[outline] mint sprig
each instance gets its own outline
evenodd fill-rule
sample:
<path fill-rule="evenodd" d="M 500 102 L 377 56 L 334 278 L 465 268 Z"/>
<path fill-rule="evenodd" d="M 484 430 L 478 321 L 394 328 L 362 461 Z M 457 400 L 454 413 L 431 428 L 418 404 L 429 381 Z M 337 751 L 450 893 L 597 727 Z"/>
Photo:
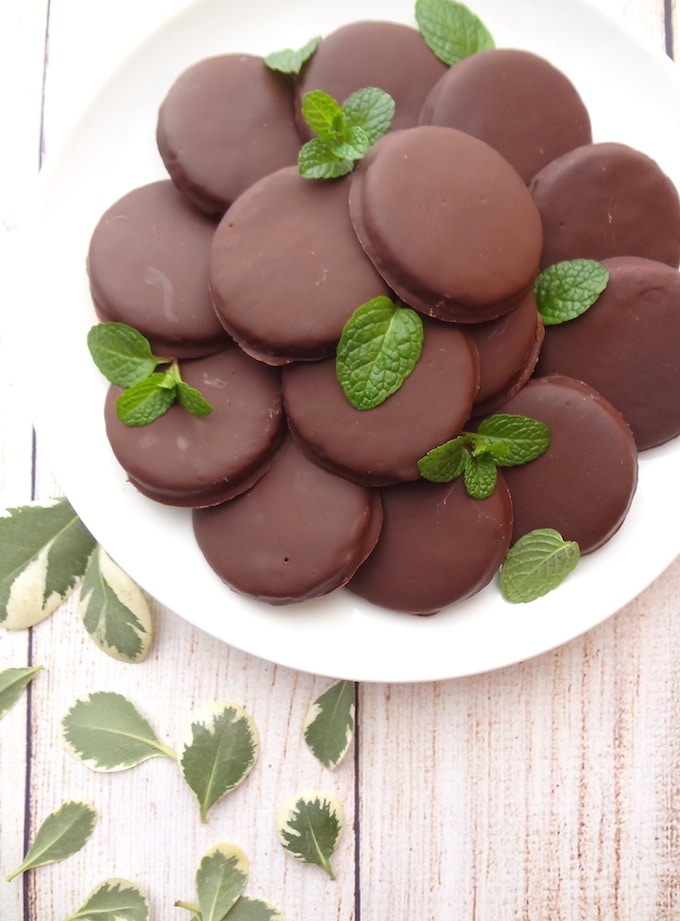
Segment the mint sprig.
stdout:
<path fill-rule="evenodd" d="M 337 378 L 349 402 L 357 409 L 364 410 L 378 406 L 399 389 L 413 370 L 422 353 L 423 325 L 420 315 L 415 311 L 385 296 L 379 296 L 360 306 L 345 325 L 338 344 L 336 354 L 336 370 Z"/>
<path fill-rule="evenodd" d="M 302 146 L 298 158 L 299 173 L 306 179 L 333 179 L 346 175 L 353 170 L 356 162 L 364 157 L 370 148 L 391 126 L 396 104 L 389 94 L 377 87 L 366 87 L 355 92 L 341 105 L 328 94 L 320 90 L 315 90 L 305 94 L 302 101 L 302 116 L 311 130 L 316 136 Z"/>
<path fill-rule="evenodd" d="M 321 40 L 321 36 L 316 36 L 299 49 L 292 49 L 288 48 L 273 52 L 264 57 L 264 63 L 269 69 L 283 73 L 297 76 L 301 71 L 303 66 L 312 56 L 316 50 Z"/>
<path fill-rule="evenodd" d="M 538 277 L 534 286 L 534 292 L 539 312 L 545 325 L 557 325 L 576 318 L 593 306 L 608 285 L 609 273 L 606 267 L 596 260 L 583 258 L 558 262 L 546 268 Z"/>
<path fill-rule="evenodd" d="M 415 16 L 421 35 L 428 46 L 441 61 L 450 66 L 463 58 L 483 50 L 495 48 L 495 42 L 490 32 L 477 15 L 464 5 L 453 0 L 417 0 L 415 7 Z"/>
<path fill-rule="evenodd" d="M 539 421 L 518 414 L 497 414 L 483 420 L 476 431 L 465 431 L 447 442 L 430 450 L 417 464 L 422 477 L 433 482 L 449 482 L 463 475 L 467 493 L 478 500 L 492 495 L 496 484 L 498 467 L 518 466 L 531 461 L 547 451 L 551 438 L 549 428 Z"/>
<path fill-rule="evenodd" d="M 499 575 L 499 585 L 502 594 L 507 601 L 514 603 L 529 603 L 558 587 L 576 567 L 580 558 L 580 548 L 576 542 L 564 540 L 561 534 L 555 529 L 545 528 L 531 531 L 520 538 L 509 550 Z"/>
<path fill-rule="evenodd" d="M 124 388 L 116 403 L 117 417 L 125 424 L 131 426 L 141 426 L 149 424 L 163 415 L 176 400 L 193 416 L 206 416 L 212 411 L 212 407 L 200 392 L 183 381 L 177 360 L 153 355 L 149 341 L 140 332 L 126 324 L 115 322 L 106 322 L 92 327 L 88 333 L 87 342 L 90 353 L 97 367 L 110 382 Z M 170 364 L 166 371 L 157 371 L 158 366 Z"/>

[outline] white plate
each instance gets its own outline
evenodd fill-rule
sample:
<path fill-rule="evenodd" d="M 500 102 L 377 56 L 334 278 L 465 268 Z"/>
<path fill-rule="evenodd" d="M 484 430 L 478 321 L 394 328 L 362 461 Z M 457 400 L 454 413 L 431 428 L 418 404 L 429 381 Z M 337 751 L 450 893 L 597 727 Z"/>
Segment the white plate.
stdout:
<path fill-rule="evenodd" d="M 34 417 L 40 436 L 45 439 L 57 477 L 82 520 L 118 563 L 146 590 L 185 619 L 234 646 L 280 664 L 328 676 L 367 681 L 425 681 L 474 674 L 526 659 L 568 641 L 612 615 L 659 575 L 680 551 L 680 533 L 673 511 L 680 508 L 680 443 L 672 443 L 641 456 L 639 486 L 630 514 L 622 529 L 604 549 L 582 560 L 575 574 L 554 593 L 529 605 L 510 606 L 501 599 L 495 582 L 474 598 L 426 619 L 374 609 L 342 591 L 319 601 L 277 609 L 234 594 L 211 572 L 194 543 L 188 511 L 168 509 L 144 499 L 130 486 L 112 456 L 104 432 L 102 404 L 107 384 L 92 365 L 85 336 L 94 321 L 85 272 L 85 256 L 91 231 L 101 213 L 124 192 L 165 174 L 154 144 L 157 105 L 181 70 L 206 55 L 228 51 L 266 52 L 301 45 L 347 21 L 371 18 L 413 22 L 413 0 L 347 0 L 342 4 L 272 0 L 209 0 L 191 6 L 161 27 L 129 57 L 96 96 L 56 158 L 43 170 L 34 235 L 29 239 L 32 266 L 40 266 L 40 277 L 23 286 L 24 312 L 32 324 L 25 341 L 35 343 L 34 329 L 40 324 L 40 353 L 30 367 L 59 367 L 58 384 L 45 377 L 35 395 Z M 642 48 L 614 23 L 578 0 L 547 3 L 542 0 L 476 0 L 472 4 L 500 45 L 530 48 L 549 58 L 572 78 L 589 106 L 596 140 L 619 140 L 653 156 L 680 187 L 680 86 L 672 63 Z"/>

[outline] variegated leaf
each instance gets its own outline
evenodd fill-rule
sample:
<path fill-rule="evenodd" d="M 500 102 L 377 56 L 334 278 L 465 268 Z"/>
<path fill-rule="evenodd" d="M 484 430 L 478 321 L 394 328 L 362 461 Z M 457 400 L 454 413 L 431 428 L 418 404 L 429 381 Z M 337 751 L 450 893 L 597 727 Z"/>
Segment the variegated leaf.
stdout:
<path fill-rule="evenodd" d="M 111 878 L 103 882 L 93 890 L 78 911 L 68 917 L 65 921 L 75 921 L 79 919 L 83 921 L 148 921 L 150 914 L 149 902 L 147 896 L 133 883 L 127 880 L 118 878 Z"/>
<path fill-rule="evenodd" d="M 8 668 L 0 672 L 0 719 L 4 716 L 19 698 L 21 694 L 42 666 L 36 666 L 34 667 L 24 667 Z"/>
<path fill-rule="evenodd" d="M 97 817 L 94 809 L 91 804 L 75 800 L 66 802 L 45 819 L 38 830 L 21 865 L 6 878 L 8 882 L 27 870 L 65 859 L 80 850 L 92 835 Z"/>
<path fill-rule="evenodd" d="M 151 645 L 153 625 L 150 607 L 143 593 L 133 580 L 111 559 L 101 546 L 97 546 L 91 556 L 86 569 L 80 592 L 79 609 L 84 625 L 90 636 L 101 650 L 115 659 L 133 663 L 142 661 L 146 656 Z"/>
<path fill-rule="evenodd" d="M 246 854 L 236 844 L 222 843 L 211 847 L 203 857 L 196 875 L 196 887 L 199 907 L 202 921 L 221 921 L 232 908 L 243 892 L 248 877 L 249 863 Z"/>
<path fill-rule="evenodd" d="M 0 516 L 0 624 L 8 629 L 24 629 L 34 625 L 53 613 L 79 584 L 96 543 L 65 498 L 60 498 L 7 509 Z"/>
<path fill-rule="evenodd" d="M 260 899 L 244 895 L 240 897 L 228 914 L 226 921 L 287 921 L 286 917 L 280 909 L 270 903 Z"/>
<path fill-rule="evenodd" d="M 276 825 L 280 843 L 295 859 L 318 866 L 325 870 L 332 879 L 336 879 L 331 864 L 331 858 L 337 846 L 344 825 L 344 815 L 341 803 L 333 793 L 317 790 L 306 790 L 288 799 L 281 806 L 277 814 Z"/>
<path fill-rule="evenodd" d="M 311 752 L 324 766 L 333 769 L 337 767 L 349 749 L 353 736 L 355 724 L 355 683 L 345 680 L 339 680 L 333 682 L 326 690 L 313 701 L 306 716 L 304 727 L 304 738 Z"/>

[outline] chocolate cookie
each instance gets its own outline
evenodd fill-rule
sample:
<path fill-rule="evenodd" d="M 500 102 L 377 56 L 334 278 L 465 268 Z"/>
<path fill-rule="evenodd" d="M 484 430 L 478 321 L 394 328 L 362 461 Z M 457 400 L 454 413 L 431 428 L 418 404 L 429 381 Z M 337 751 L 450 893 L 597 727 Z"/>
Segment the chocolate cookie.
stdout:
<path fill-rule="evenodd" d="M 186 383 L 198 389 L 212 406 L 211 415 L 196 418 L 176 403 L 162 416 L 146 426 L 132 427 L 124 424 L 117 418 L 115 404 L 122 389 L 111 386 L 105 405 L 106 430 L 113 452 L 135 487 L 145 495 L 163 504 L 185 507 L 209 506 L 231 499 L 251 486 L 268 468 L 283 435 L 285 422 L 282 410 L 279 372 L 253 360 L 235 346 L 221 353 L 181 363 L 181 374 Z"/>
<path fill-rule="evenodd" d="M 380 489 L 384 513 L 383 527 L 375 549 L 348 585 L 350 591 L 371 602 L 394 610 L 423 615 L 433 614 L 450 604 L 467 598 L 487 585 L 499 569 L 509 547 L 512 528 L 512 504 L 503 477 L 499 476 L 494 493 L 488 499 L 474 499 L 467 494 L 462 479 L 443 484 L 420 481 Z"/>
<path fill-rule="evenodd" d="M 239 198 L 221 220 L 214 237 L 209 264 L 210 283 L 215 310 L 226 329 L 246 351 L 264 361 L 277 365 L 296 359 L 315 359 L 334 354 L 342 329 L 355 309 L 374 297 L 388 294 L 387 286 L 364 253 L 354 234 L 348 211 L 349 177 L 327 182 L 303 179 L 295 167 L 282 169 L 260 180 Z"/>
<path fill-rule="evenodd" d="M 588 311 L 572 321 L 547 328 L 544 346 L 537 369 L 537 375 L 560 373 L 586 381 L 616 406 L 631 427 L 638 449 L 643 450 L 665 442 L 680 434 L 680 273 L 666 264 L 637 257 L 618 257 L 603 261 L 610 274 L 607 288 Z"/>
<path fill-rule="evenodd" d="M 579 258 L 603 259 L 623 255 L 635 255 L 660 261 L 676 267 L 680 261 L 680 201 L 676 187 L 655 161 L 641 152 L 621 143 L 597 143 L 580 147 L 554 160 L 535 176 L 529 188 L 543 221 L 544 241 L 541 263 L 542 267 L 564 260 Z"/>
<path fill-rule="evenodd" d="M 159 109 L 156 133 L 158 149 L 169 175 L 180 191 L 194 206 L 208 214 L 220 216 L 239 194 L 259 178 L 279 168 L 296 163 L 301 144 L 295 123 L 293 84 L 282 75 L 271 71 L 260 56 L 242 54 L 226 54 L 203 59 L 184 71 L 171 86 Z"/>
<path fill-rule="evenodd" d="M 172 357 L 195 357 L 224 349 L 230 340 L 214 313 L 208 288 L 208 257 L 215 226 L 213 222 L 189 206 L 169 180 L 162 180 L 132 190 L 111 206 L 100 218 L 91 237 L 87 259 L 90 288 L 99 320 L 123 322 L 136 328 L 148 338 L 156 355 Z"/>
<path fill-rule="evenodd" d="M 428 47 L 417 29 L 403 24 L 385 21 L 358 21 L 343 26 L 325 36 L 303 70 L 297 85 L 298 104 L 296 108 L 300 135 L 306 140 L 313 135 L 300 114 L 303 95 L 311 90 L 322 90 L 342 104 L 353 92 L 366 87 L 379 87 L 391 95 L 395 102 L 395 112 L 391 127 L 392 130 L 416 126 L 423 103 L 430 89 L 448 68 Z"/>
<path fill-rule="evenodd" d="M 282 604 L 300 601 L 328 593 L 346 583 L 374 547 L 382 522 L 382 506 L 378 491 L 364 488 L 323 470 L 304 457 L 290 439 L 286 439 L 268 472 L 249 490 L 232 501 L 211 509 L 196 510 L 193 515 L 194 532 L 199 546 L 211 567 L 234 589 L 273 604 Z"/>
<path fill-rule="evenodd" d="M 503 155 L 517 170 L 527 184 L 540 169 L 562 154 L 592 141 L 590 117 L 582 98 L 568 77 L 545 59 L 528 51 L 509 48 L 494 48 L 471 55 L 454 64 L 438 81 L 427 96 L 420 117 L 420 124 L 442 125 L 460 129 L 488 143 Z"/>
<path fill-rule="evenodd" d="M 589 385 L 569 377 L 555 375 L 533 379 L 500 408 L 498 412 L 518 414 L 541 421 L 550 428 L 551 444 L 543 455 L 522 466 L 504 468 L 503 472 L 512 497 L 514 512 L 513 542 L 530 531 L 540 528 L 554 528 L 566 539 L 576 541 L 583 555 L 597 549 L 613 536 L 625 519 L 637 485 L 638 454 L 631 430 L 617 409 Z"/>
<path fill-rule="evenodd" d="M 422 126 L 388 134 L 379 140 L 354 171 L 350 197 L 351 216 L 361 244 L 389 285 L 406 303 L 426 314 L 447 321 L 478 322 L 498 317 L 515 307 L 532 285 L 538 269 L 542 244 L 541 219 L 524 182 L 510 164 L 488 144 L 450 127 Z"/>
<path fill-rule="evenodd" d="M 478 386 L 478 367 L 476 351 L 467 334 L 456 326 L 426 319 L 422 354 L 411 375 L 405 380 L 400 389 L 379 406 L 366 410 L 357 410 L 351 405 L 338 382 L 334 357 L 321 362 L 296 363 L 283 369 L 282 380 L 285 407 L 291 431 L 305 452 L 317 462 L 328 469 L 365 485 L 380 485 L 420 477 L 416 462 L 432 448 L 457 435 L 468 418 Z"/>

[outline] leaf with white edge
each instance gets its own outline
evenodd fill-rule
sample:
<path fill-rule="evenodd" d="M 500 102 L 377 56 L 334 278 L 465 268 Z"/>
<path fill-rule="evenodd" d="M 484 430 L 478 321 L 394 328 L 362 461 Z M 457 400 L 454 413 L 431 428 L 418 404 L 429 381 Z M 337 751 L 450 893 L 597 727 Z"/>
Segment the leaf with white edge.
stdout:
<path fill-rule="evenodd" d="M 317 790 L 306 790 L 288 799 L 281 806 L 277 814 L 276 823 L 277 833 L 281 844 L 295 859 L 318 866 L 326 871 L 331 879 L 336 879 L 331 864 L 331 859 L 336 849 L 344 825 L 344 814 L 341 803 L 333 793 Z"/>
<path fill-rule="evenodd" d="M 288 921 L 282 911 L 272 904 L 260 899 L 244 895 L 240 897 L 228 914 L 226 921 Z"/>
<path fill-rule="evenodd" d="M 608 285 L 609 273 L 606 267 L 596 260 L 583 258 L 562 261 L 549 266 L 540 273 L 534 285 L 535 298 L 544 326 L 557 325 L 575 319 L 591 308 Z"/>
<path fill-rule="evenodd" d="M 0 512 L 0 625 L 11 630 L 25 629 L 38 623 L 54 612 L 79 585 L 96 542 L 64 497 L 43 502 L 34 502 Z"/>
<path fill-rule="evenodd" d="M 326 767 L 334 769 L 339 765 L 348 750 L 352 740 L 355 726 L 355 688 L 353 682 L 345 680 L 339 680 L 334 682 L 312 702 L 305 719 L 304 730 L 305 741 L 313 755 Z"/>
<path fill-rule="evenodd" d="M 273 70 L 288 74 L 298 75 L 304 65 L 312 56 L 316 50 L 321 40 L 320 35 L 312 39 L 299 49 L 292 49 L 288 48 L 273 52 L 264 57 L 264 61 L 265 65 Z"/>
<path fill-rule="evenodd" d="M 202 858 L 196 876 L 196 888 L 201 917 L 202 921 L 221 921 L 229 912 L 242 894 L 247 880 L 249 865 L 248 858 L 241 848 L 231 843 L 221 843 L 210 848 Z"/>
<path fill-rule="evenodd" d="M 133 767 L 151 758 L 163 756 L 176 759 L 175 753 L 161 742 L 148 722 L 139 712 L 132 702 L 120 694 L 113 692 L 100 691 L 75 701 L 61 722 L 62 737 L 67 748 L 71 754 L 91 769 L 98 772 L 115 772 Z"/>
<path fill-rule="evenodd" d="M 7 668 L 0 672 L 0 720 L 6 714 L 17 701 L 34 676 L 42 669 L 42 665 L 34 667 L 23 667 Z"/>
<path fill-rule="evenodd" d="M 452 0 L 416 0 L 415 15 L 419 30 L 429 48 L 446 64 L 451 66 L 463 58 L 484 50 L 493 48 L 495 43 L 489 31 L 476 14 L 463 4 Z"/>
<path fill-rule="evenodd" d="M 501 591 L 505 599 L 513 603 L 525 603 L 530 602 L 546 594 L 559 586 L 576 567 L 580 557 L 580 547 L 575 541 L 565 541 L 556 529 L 544 528 L 529 532 L 521 537 L 509 550 L 500 572 L 499 583 Z"/>
<path fill-rule="evenodd" d="M 66 802 L 44 820 L 35 836 L 21 865 L 6 878 L 8 882 L 29 869 L 66 859 L 82 848 L 92 835 L 97 817 L 93 806 L 87 802 L 73 800 Z"/>
<path fill-rule="evenodd" d="M 79 609 L 86 630 L 98 647 L 109 656 L 118 660 L 134 663 L 142 661 L 146 656 L 151 645 L 153 626 L 150 607 L 143 593 L 133 580 L 98 546 L 93 553 L 86 570 L 80 592 Z"/>
<path fill-rule="evenodd" d="M 241 707 L 231 702 L 218 700 L 196 710 L 193 714 L 190 722 L 180 737 L 178 747 L 180 768 L 185 781 L 197 797 L 199 803 L 201 820 L 206 821 L 208 811 L 215 803 L 245 780 L 256 762 L 258 751 L 258 733 L 252 717 Z"/>
<path fill-rule="evenodd" d="M 125 879 L 117 878 L 111 878 L 104 881 L 93 890 L 79 909 L 64 921 L 75 921 L 79 919 L 83 921 L 148 921 L 150 915 L 149 900 L 142 890 L 133 883 Z"/>

